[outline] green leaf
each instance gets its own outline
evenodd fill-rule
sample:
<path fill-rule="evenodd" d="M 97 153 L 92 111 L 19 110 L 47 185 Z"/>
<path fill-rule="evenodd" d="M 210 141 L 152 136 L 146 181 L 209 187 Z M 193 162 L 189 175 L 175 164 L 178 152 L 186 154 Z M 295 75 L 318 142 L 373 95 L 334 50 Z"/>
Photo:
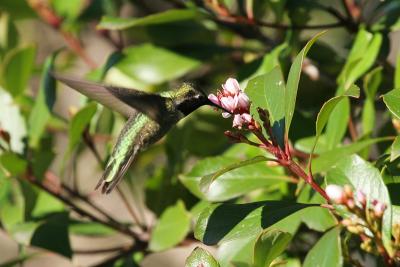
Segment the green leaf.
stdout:
<path fill-rule="evenodd" d="M 96 103 L 92 102 L 83 108 L 78 111 L 72 119 L 70 123 L 69 132 L 69 143 L 68 147 L 70 152 L 80 143 L 82 136 L 83 133 L 86 128 L 90 122 L 95 113 L 96 113 L 97 107 Z"/>
<path fill-rule="evenodd" d="M 317 266 L 330 267 L 339 267 L 343 265 L 343 259 L 340 238 L 340 227 L 336 227 L 331 230 L 322 236 L 320 239 L 308 253 L 303 264 L 304 267 L 313 267 Z"/>
<path fill-rule="evenodd" d="M 391 249 L 391 230 L 392 220 L 391 216 L 392 212 L 389 193 L 378 169 L 377 169 L 369 163 L 365 161 L 357 155 L 351 155 L 353 156 L 346 157 L 339 161 L 327 174 L 326 179 L 328 184 L 346 185 L 347 184 L 352 186 L 356 190 L 360 190 L 366 194 L 367 198 L 367 205 L 370 205 L 375 198 L 387 205 L 383 218 L 382 230 L 382 234 L 385 247 L 389 252 Z"/>
<path fill-rule="evenodd" d="M 364 103 L 362 114 L 362 122 L 363 134 L 367 134 L 372 132 L 375 126 L 375 109 L 374 105 L 376 93 L 380 84 L 382 80 L 382 67 L 376 67 L 364 76 L 363 83 L 364 90 L 366 95 L 366 100 Z"/>
<path fill-rule="evenodd" d="M 14 177 L 22 174 L 26 170 L 27 166 L 27 162 L 16 154 L 10 152 L 6 152 L 1 154 L 0 155 L 0 166 L 6 170 L 9 174 L 10 176 Z"/>
<path fill-rule="evenodd" d="M 115 81 L 120 83 L 125 80 L 128 87 L 134 87 L 139 89 L 146 88 L 150 85 L 157 85 L 180 77 L 191 71 L 200 65 L 200 61 L 171 51 L 164 48 L 154 46 L 150 44 L 145 44 L 128 48 L 123 51 L 125 56 L 116 63 L 108 72 L 105 79 L 109 82 Z"/>
<path fill-rule="evenodd" d="M 342 71 L 338 78 L 338 83 L 346 88 L 347 88 L 363 75 L 374 63 L 377 56 L 379 52 L 382 41 L 382 35 L 378 33 L 373 34 L 363 29 L 360 29 L 356 37 L 351 50 L 346 61 L 346 63 L 342 70 Z"/>
<path fill-rule="evenodd" d="M 390 112 L 399 119 L 400 119 L 400 89 L 395 89 L 391 91 L 390 91 L 384 95 L 383 96 L 383 100 Z"/>
<path fill-rule="evenodd" d="M 400 155 L 400 136 L 397 136 L 394 141 L 391 147 L 390 161 L 392 162 L 397 159 Z"/>
<path fill-rule="evenodd" d="M 170 23 L 180 21 L 191 20 L 199 17 L 199 13 L 195 10 L 185 9 L 180 10 L 176 9 L 172 9 L 166 11 L 154 14 L 139 18 L 128 18 L 110 17 L 104 16 L 101 20 L 97 27 L 100 29 L 117 30 L 125 30 L 133 27 L 144 26 L 159 24 Z"/>
<path fill-rule="evenodd" d="M 303 61 L 310 48 L 313 44 L 321 35 L 326 32 L 321 32 L 316 35 L 310 40 L 296 57 L 290 69 L 288 76 L 285 94 L 285 135 L 288 136 L 290 127 L 294 112 L 295 108 L 296 101 L 298 88 Z"/>
<path fill-rule="evenodd" d="M 52 0 L 51 3 L 52 6 L 57 13 L 59 15 L 67 20 L 71 21 L 76 20 L 85 7 L 87 3 L 80 1 L 82 0 L 71 0 L 67 1 L 61 0 Z"/>
<path fill-rule="evenodd" d="M 222 201 L 230 199 L 263 187 L 281 182 L 287 182 L 292 180 L 285 175 L 280 167 L 269 167 L 263 162 L 261 162 L 239 168 L 223 174 L 210 185 L 207 192 L 203 193 L 200 189 L 200 182 L 202 178 L 208 175 L 212 175 L 219 170 L 231 165 L 234 162 L 238 160 L 230 157 L 218 156 L 220 157 L 212 157 L 201 160 L 197 163 L 189 173 L 179 176 L 180 181 L 195 195 L 202 199 L 206 199 L 210 201 Z"/>
<path fill-rule="evenodd" d="M 215 204 L 204 210 L 199 217 L 195 229 L 195 237 L 199 240 L 208 245 L 213 245 L 218 243 L 259 234 L 262 230 L 271 226 L 290 215 L 306 207 L 315 206 L 311 204 L 292 203 L 281 201 L 264 201 L 262 202 L 256 202 L 245 204 Z"/>
<path fill-rule="evenodd" d="M 196 247 L 192 252 L 188 258 L 187 258 L 185 263 L 185 267 L 200 267 L 198 266 L 205 267 L 217 267 L 221 266 L 219 264 L 209 252 L 202 248 L 198 247 Z"/>
<path fill-rule="evenodd" d="M 8 92 L 4 90 L 0 87 L 0 105 L 2 108 L 3 112 L 0 112 L 0 125 L 1 129 L 9 133 L 11 138 L 10 142 L 11 150 L 22 154 L 24 149 L 24 144 L 23 140 L 27 134 L 25 121 L 18 107 L 14 102 L 11 96 Z"/>
<path fill-rule="evenodd" d="M 400 52 L 397 57 L 396 64 L 395 74 L 394 77 L 394 88 L 399 89 L 400 89 Z"/>
<path fill-rule="evenodd" d="M 69 220 L 68 213 L 62 213 L 54 214 L 36 229 L 31 239 L 30 244 L 34 246 L 40 247 L 57 253 L 69 258 L 72 256 L 72 252 L 69 239 L 68 228 L 68 222 Z"/>
<path fill-rule="evenodd" d="M 256 156 L 256 157 L 246 160 L 234 163 L 223 168 L 213 173 L 209 174 L 206 175 L 201 178 L 199 186 L 201 191 L 206 194 L 209 189 L 211 185 L 217 178 L 226 173 L 239 168 L 261 162 L 271 160 L 263 156 Z"/>
<path fill-rule="evenodd" d="M 167 208 L 161 216 L 159 221 L 153 231 L 149 246 L 152 251 L 160 251 L 165 250 L 174 246 L 178 244 L 183 240 L 184 240 L 190 229 L 190 214 L 186 210 L 184 203 L 182 201 L 178 201 L 174 206 Z"/>
<path fill-rule="evenodd" d="M 1 77 L 4 88 L 14 97 L 20 95 L 25 91 L 32 69 L 33 69 L 36 50 L 35 46 L 31 45 L 23 47 L 16 48 L 7 53 L 4 60 L 1 70 L 2 77 Z"/>
<path fill-rule="evenodd" d="M 383 138 L 377 138 L 360 141 L 354 143 L 330 150 L 327 152 L 321 154 L 316 158 L 314 158 L 312 162 L 313 166 L 313 173 L 318 173 L 327 171 L 336 163 L 344 157 L 358 152 L 376 143 L 392 140 L 391 138 L 381 137 Z"/>
<path fill-rule="evenodd" d="M 50 72 L 52 71 L 55 58 L 57 53 L 54 53 L 53 55 L 46 59 L 43 70 L 38 95 L 31 113 L 30 113 L 28 125 L 29 126 L 29 130 L 28 134 L 30 146 L 35 148 L 39 145 L 39 141 L 45 130 L 46 125 L 49 120 L 51 116 L 51 112 L 55 101 L 56 95 L 56 82 L 54 78 Z"/>
<path fill-rule="evenodd" d="M 312 160 L 312 156 L 314 152 L 314 150 L 317 144 L 318 139 L 326 125 L 330 116 L 332 112 L 340 101 L 341 101 L 345 98 L 351 97 L 355 97 L 358 98 L 360 93 L 360 90 L 358 86 L 354 85 L 352 85 L 349 89 L 345 91 L 342 95 L 331 98 L 331 99 L 324 103 L 321 109 L 318 114 L 316 122 L 316 137 L 314 145 L 312 150 L 310 154 L 309 164 L 311 164 Z"/>
<path fill-rule="evenodd" d="M 279 66 L 275 66 L 271 71 L 266 74 L 258 76 L 250 80 L 245 90 L 246 93 L 249 97 L 252 103 L 250 112 L 257 121 L 261 123 L 257 109 L 259 107 L 268 110 L 271 124 L 274 135 L 281 147 L 284 146 L 285 100 L 285 84 L 281 70 Z"/>
<path fill-rule="evenodd" d="M 16 28 L 9 14 L 7 13 L 4 13 L 0 14 L 0 59 L 3 57 L 4 53 L 8 52 L 8 50 L 13 48 L 17 46 L 18 42 L 18 33 Z"/>
<path fill-rule="evenodd" d="M 276 229 L 267 230 L 262 232 L 259 236 L 254 247 L 254 267 L 269 267 L 274 259 L 278 257 L 282 253 L 283 253 L 291 240 L 292 236 L 291 234 Z"/>
<path fill-rule="evenodd" d="M 32 18 L 37 16 L 35 12 L 36 11 L 33 11 L 25 0 L 9 0 L 7 1 L 0 1 L 0 10 L 10 14 L 13 18 L 23 19 L 26 18 Z"/>

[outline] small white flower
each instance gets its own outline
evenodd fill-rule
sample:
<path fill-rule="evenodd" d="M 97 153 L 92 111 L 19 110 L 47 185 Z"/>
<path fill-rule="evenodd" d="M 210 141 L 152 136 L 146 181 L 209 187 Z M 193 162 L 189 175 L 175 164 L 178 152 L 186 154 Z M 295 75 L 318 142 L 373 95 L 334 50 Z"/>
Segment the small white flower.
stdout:
<path fill-rule="evenodd" d="M 337 185 L 335 185 L 331 184 L 333 185 L 328 185 L 325 190 L 326 192 L 326 193 L 331 201 L 337 203 L 337 204 L 341 204 L 345 203 L 346 199 L 346 196 L 344 191 L 343 188 Z"/>

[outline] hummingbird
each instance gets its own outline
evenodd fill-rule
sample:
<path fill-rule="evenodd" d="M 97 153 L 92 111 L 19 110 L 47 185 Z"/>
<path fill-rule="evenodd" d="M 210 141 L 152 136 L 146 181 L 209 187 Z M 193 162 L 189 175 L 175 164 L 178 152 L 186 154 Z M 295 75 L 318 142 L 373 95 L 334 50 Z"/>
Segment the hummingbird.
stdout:
<path fill-rule="evenodd" d="M 191 83 L 184 83 L 176 89 L 163 92 L 159 94 L 146 92 L 134 89 L 100 84 L 72 78 L 61 74 L 53 73 L 54 77 L 66 85 L 76 90 L 89 98 L 94 100 L 107 107 L 120 113 L 128 118 L 128 119 L 120 133 L 105 168 L 104 172 L 95 189 L 96 190 L 101 186 L 101 192 L 107 194 L 111 192 L 118 184 L 139 152 L 142 151 L 162 138 L 180 120 L 200 107 L 204 105 L 208 105 L 220 108 L 210 101 L 202 90 L 197 89 Z"/>

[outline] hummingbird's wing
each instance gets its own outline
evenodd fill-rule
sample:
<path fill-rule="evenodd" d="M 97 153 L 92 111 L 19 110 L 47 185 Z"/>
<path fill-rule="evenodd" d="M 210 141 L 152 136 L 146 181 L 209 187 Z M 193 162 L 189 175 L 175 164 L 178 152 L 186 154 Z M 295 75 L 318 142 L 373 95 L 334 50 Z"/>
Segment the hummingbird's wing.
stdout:
<path fill-rule="evenodd" d="M 152 119 L 160 122 L 167 109 L 166 104 L 168 98 L 160 96 L 160 95 L 122 87 L 110 86 L 81 80 L 54 73 L 52 75 L 58 80 L 88 97 L 122 114 L 127 117 L 130 117 L 136 113 L 136 110 L 143 113 Z"/>

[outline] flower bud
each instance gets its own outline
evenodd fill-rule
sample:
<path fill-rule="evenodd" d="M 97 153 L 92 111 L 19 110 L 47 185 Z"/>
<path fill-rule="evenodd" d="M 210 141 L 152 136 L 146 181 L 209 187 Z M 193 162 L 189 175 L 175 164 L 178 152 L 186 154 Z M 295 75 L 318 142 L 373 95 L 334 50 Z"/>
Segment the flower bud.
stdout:
<path fill-rule="evenodd" d="M 337 185 L 335 185 L 331 184 L 333 185 L 328 185 L 325 190 L 326 192 L 326 193 L 331 201 L 336 203 L 339 204 L 344 204 L 346 200 L 346 196 L 344 191 L 343 188 Z"/>
<path fill-rule="evenodd" d="M 383 216 L 384 212 L 385 211 L 387 207 L 386 204 L 378 201 L 376 205 L 374 207 L 374 214 L 379 218 Z"/>
<path fill-rule="evenodd" d="M 215 95 L 214 94 L 210 94 L 208 97 L 209 100 L 213 103 L 219 106 L 221 105 L 219 98 Z"/>
<path fill-rule="evenodd" d="M 224 94 L 228 94 L 233 96 L 234 95 L 238 94 L 241 90 L 240 86 L 237 80 L 233 78 L 228 78 L 226 82 L 222 86 L 224 90 Z"/>

